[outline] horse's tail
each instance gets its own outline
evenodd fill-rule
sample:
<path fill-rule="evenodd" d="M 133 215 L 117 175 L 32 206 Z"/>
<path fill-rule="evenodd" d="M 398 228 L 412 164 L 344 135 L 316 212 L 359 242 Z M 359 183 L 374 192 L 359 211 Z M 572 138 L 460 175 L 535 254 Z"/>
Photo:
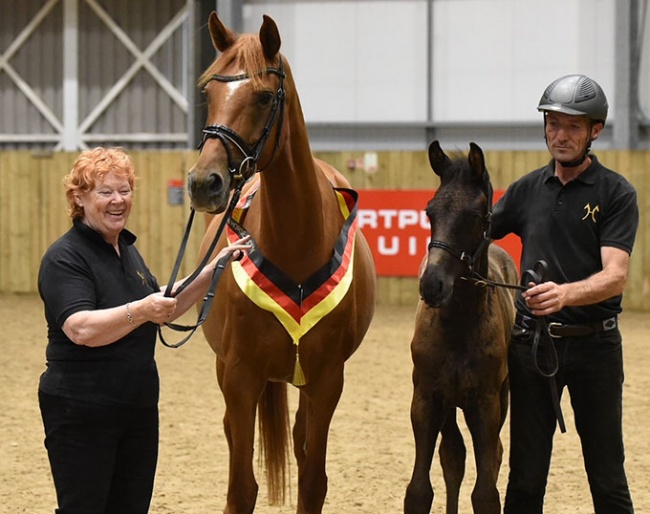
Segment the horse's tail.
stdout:
<path fill-rule="evenodd" d="M 270 505 L 283 505 L 285 501 L 285 494 L 289 456 L 290 428 L 286 383 L 280 382 L 267 382 L 265 389 L 261 396 L 258 404 L 259 434 L 260 449 L 259 460 L 260 464 L 265 463 L 268 500 Z"/>

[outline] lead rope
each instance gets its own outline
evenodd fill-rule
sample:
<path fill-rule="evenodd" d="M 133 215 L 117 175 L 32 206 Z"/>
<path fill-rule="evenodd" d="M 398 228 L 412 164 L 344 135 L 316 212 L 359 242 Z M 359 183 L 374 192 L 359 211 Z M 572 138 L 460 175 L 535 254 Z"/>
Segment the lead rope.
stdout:
<path fill-rule="evenodd" d="M 560 402 L 555 376 L 559 368 L 559 363 L 555 346 L 550 336 L 545 316 L 536 317 L 536 326 L 533 339 L 532 352 L 534 365 L 538 373 L 549 380 L 552 401 L 558 424 L 562 433 L 566 433 L 566 428 Z M 527 284 L 531 282 L 539 284 L 545 281 L 545 276 L 548 267 L 545 261 L 539 260 L 534 264 L 533 268 L 525 271 L 522 275 L 520 284 L 509 284 L 490 280 L 473 271 L 468 278 L 463 276 L 464 280 L 472 281 L 475 285 L 483 287 L 488 286 L 514 289 L 525 292 L 528 288 Z M 551 358 L 551 367 L 550 371 L 543 370 L 539 363 L 538 353 L 540 348 L 547 348 Z"/>
<path fill-rule="evenodd" d="M 194 281 L 208 262 L 224 229 L 226 224 L 239 200 L 244 181 L 239 181 L 211 244 L 200 263 L 195 270 L 176 290 L 172 291 L 186 248 L 195 213 L 192 207 L 183 238 L 164 296 L 169 297 L 174 297 L 181 293 L 189 284 Z M 197 322 L 193 325 L 183 325 L 167 322 L 163 324 L 176 332 L 191 332 L 177 343 L 171 344 L 166 341 L 163 335 L 161 325 L 157 325 L 158 334 L 162 344 L 169 348 L 178 348 L 187 342 L 206 319 L 213 301 L 217 285 L 226 265 L 232 258 L 232 254 L 228 254 L 217 261 L 208 290 L 202 301 L 201 307 L 197 318 Z"/>
<path fill-rule="evenodd" d="M 559 362 L 555 346 L 550 336 L 545 316 L 540 316 L 536 318 L 536 323 L 532 347 L 533 362 L 538 373 L 544 377 L 549 379 L 549 384 L 553 406 L 558 424 L 562 433 L 566 433 L 566 427 L 563 415 L 555 377 L 559 368 Z M 527 270 L 522 274 L 521 283 L 523 287 L 530 282 L 539 284 L 545 281 L 545 277 L 548 267 L 545 261 L 541 260 L 535 263 L 532 269 Z M 538 352 L 540 348 L 546 348 L 550 356 L 550 370 L 546 371 L 539 365 Z"/>

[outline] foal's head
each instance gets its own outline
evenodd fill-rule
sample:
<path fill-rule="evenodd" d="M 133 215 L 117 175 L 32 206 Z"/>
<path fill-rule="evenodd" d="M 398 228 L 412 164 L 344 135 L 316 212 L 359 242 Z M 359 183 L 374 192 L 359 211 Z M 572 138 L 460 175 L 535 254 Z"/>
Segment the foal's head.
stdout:
<path fill-rule="evenodd" d="M 471 142 L 468 156 L 458 156 L 451 159 L 443 152 L 438 141 L 433 141 L 429 147 L 429 159 L 432 169 L 440 178 L 440 187 L 425 209 L 431 225 L 431 238 L 426 265 L 420 279 L 420 296 L 430 307 L 444 307 L 452 296 L 457 280 L 474 270 L 484 274 L 487 264 L 487 250 L 492 193 L 489 177 L 481 147 Z"/>

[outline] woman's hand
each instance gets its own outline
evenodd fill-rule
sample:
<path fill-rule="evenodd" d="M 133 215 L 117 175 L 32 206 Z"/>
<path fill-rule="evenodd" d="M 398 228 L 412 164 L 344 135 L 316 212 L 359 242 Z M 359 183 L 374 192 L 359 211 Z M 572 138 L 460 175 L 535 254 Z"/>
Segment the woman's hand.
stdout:
<path fill-rule="evenodd" d="M 171 311 L 165 310 L 165 307 L 170 307 L 163 302 L 170 299 L 160 295 L 158 298 L 158 293 L 144 299 L 152 301 L 151 308 L 160 307 L 160 316 L 156 318 L 155 322 L 160 323 L 172 321 L 185 313 L 191 307 L 205 295 L 218 263 L 222 259 L 226 257 L 237 259 L 250 249 L 250 236 L 245 236 L 220 250 L 216 256 L 206 265 L 203 268 L 197 278 L 188 284 L 177 297 L 175 294 L 176 289 L 187 280 L 187 277 L 176 282 L 172 290 L 173 298 L 175 302 Z M 161 291 L 166 290 L 166 286 L 162 286 Z M 169 314 L 169 318 L 164 317 Z M 165 318 L 160 321 L 161 317 Z"/>
<path fill-rule="evenodd" d="M 150 321 L 158 324 L 162 324 L 171 320 L 176 309 L 177 302 L 176 298 L 164 296 L 163 292 L 155 292 L 140 300 L 136 301 L 130 303 L 130 311 L 132 316 L 133 322 L 137 325 Z"/>
<path fill-rule="evenodd" d="M 250 235 L 247 235 L 230 244 L 219 251 L 217 255 L 210 264 L 213 270 L 219 260 L 229 255 L 231 255 L 234 260 L 240 259 L 244 254 L 244 252 L 248 251 L 251 247 L 250 242 Z"/>

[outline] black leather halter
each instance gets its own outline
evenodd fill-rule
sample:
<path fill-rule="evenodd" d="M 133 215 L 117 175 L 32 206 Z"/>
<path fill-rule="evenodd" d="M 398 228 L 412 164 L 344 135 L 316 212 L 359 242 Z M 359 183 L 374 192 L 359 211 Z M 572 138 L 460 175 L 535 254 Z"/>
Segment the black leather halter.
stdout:
<path fill-rule="evenodd" d="M 207 126 L 202 130 L 203 138 L 198 147 L 200 151 L 208 139 L 219 139 L 223 144 L 228 156 L 228 167 L 231 178 L 238 182 L 249 180 L 258 170 L 258 162 L 262 151 L 269 137 L 274 124 L 278 121 L 278 127 L 276 133 L 276 142 L 271 162 L 280 146 L 280 141 L 284 117 L 285 97 L 284 80 L 286 76 L 283 65 L 282 57 L 280 56 L 278 68 L 269 67 L 259 72 L 261 74 L 273 74 L 279 77 L 279 83 L 278 88 L 274 96 L 273 103 L 269 117 L 257 142 L 251 146 L 239 134 L 229 127 L 221 124 Z M 250 78 L 249 74 L 229 75 L 215 75 L 210 76 L 209 81 L 214 80 L 220 82 L 235 82 Z M 237 165 L 232 152 L 234 146 L 243 157 L 242 161 Z"/>
<path fill-rule="evenodd" d="M 478 247 L 473 253 L 465 251 L 460 251 L 447 243 L 439 240 L 432 240 L 428 246 L 428 250 L 435 248 L 443 249 L 459 260 L 467 265 L 470 276 L 474 271 L 474 267 L 477 262 L 485 252 L 490 243 L 491 221 L 492 212 L 493 190 L 491 183 L 487 179 L 487 210 L 484 219 L 483 234 L 483 238 Z"/>

